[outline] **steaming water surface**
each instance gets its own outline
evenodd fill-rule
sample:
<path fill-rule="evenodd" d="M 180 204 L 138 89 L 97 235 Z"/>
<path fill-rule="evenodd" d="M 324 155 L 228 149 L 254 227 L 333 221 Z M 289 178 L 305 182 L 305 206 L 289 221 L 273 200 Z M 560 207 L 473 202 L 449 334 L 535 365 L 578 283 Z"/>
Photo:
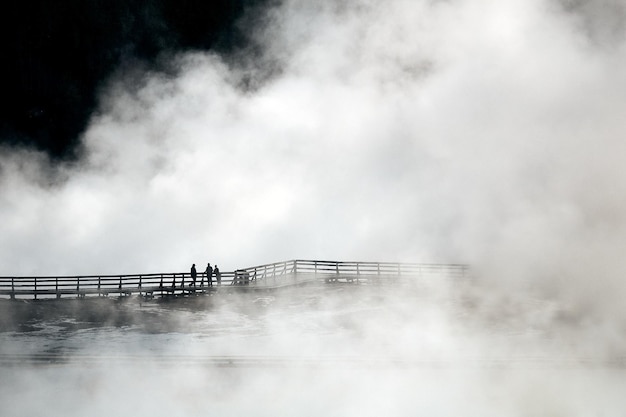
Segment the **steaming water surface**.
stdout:
<path fill-rule="evenodd" d="M 544 299 L 483 299 L 474 292 L 446 283 L 435 286 L 422 284 L 396 288 L 337 285 L 298 288 L 264 293 L 223 293 L 208 297 L 143 302 L 135 298 L 121 300 L 97 299 L 2 303 L 4 320 L 0 343 L 2 385 L 0 395 L 6 415 L 244 415 L 462 415 L 466 416 L 593 415 L 624 415 L 626 380 L 620 355 L 609 355 L 585 339 L 587 334 L 563 307 Z"/>

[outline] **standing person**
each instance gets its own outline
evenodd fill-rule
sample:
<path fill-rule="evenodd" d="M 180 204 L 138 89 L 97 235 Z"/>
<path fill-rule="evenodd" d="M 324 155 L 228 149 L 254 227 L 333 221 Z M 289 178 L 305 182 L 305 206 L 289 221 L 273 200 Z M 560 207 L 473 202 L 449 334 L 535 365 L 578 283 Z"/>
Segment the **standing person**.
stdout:
<path fill-rule="evenodd" d="M 192 264 L 191 271 L 192 284 L 195 288 L 196 282 L 197 273 L 196 271 L 195 264 L 196 263 Z"/>
<path fill-rule="evenodd" d="M 216 279 L 216 281 L 218 286 L 221 285 L 221 275 L 219 269 L 217 265 L 215 265 L 214 272 Z"/>
<path fill-rule="evenodd" d="M 212 280 L 213 270 L 210 263 L 208 263 L 205 271 L 207 278 L 208 282 L 208 286 L 212 286 Z"/>

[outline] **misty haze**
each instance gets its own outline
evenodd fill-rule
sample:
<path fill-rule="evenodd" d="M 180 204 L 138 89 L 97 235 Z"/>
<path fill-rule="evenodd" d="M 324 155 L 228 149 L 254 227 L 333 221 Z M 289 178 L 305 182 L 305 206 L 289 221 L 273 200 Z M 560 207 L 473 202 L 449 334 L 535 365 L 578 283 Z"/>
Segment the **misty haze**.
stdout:
<path fill-rule="evenodd" d="M 620 416 L 626 408 L 626 314 L 624 274 L 626 270 L 626 183 L 624 127 L 626 123 L 626 7 L 621 0 L 385 1 L 251 1 L 214 2 L 154 0 L 139 4 L 118 0 L 105 7 L 97 2 L 62 6 L 29 0 L 2 14 L 7 66 L 0 122 L 0 390 L 3 415 L 246 415 Z M 294 268 L 273 281 L 252 266 L 288 260 L 327 260 L 326 265 L 352 265 L 354 276 Z M 205 281 L 191 288 L 190 265 L 196 264 L 200 280 L 207 262 L 218 263 L 225 282 L 207 291 Z M 58 292 L 58 279 L 81 276 L 80 282 L 67 279 L 67 292 Z M 408 264 L 405 274 L 375 268 Z M 438 273 L 422 274 L 426 265 L 444 265 Z M 102 277 L 109 277 L 110 288 L 101 287 Z"/>

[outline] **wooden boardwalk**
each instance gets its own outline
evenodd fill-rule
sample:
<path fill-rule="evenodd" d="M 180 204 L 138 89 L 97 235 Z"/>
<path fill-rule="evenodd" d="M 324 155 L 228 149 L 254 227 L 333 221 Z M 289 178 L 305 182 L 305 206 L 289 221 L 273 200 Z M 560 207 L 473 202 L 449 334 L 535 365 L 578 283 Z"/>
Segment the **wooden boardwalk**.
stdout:
<path fill-rule="evenodd" d="M 190 272 L 111 275 L 20 277 L 12 276 L 0 277 L 0 298 L 21 299 L 31 299 L 93 296 L 98 297 L 139 295 L 146 297 L 178 297 L 194 295 L 207 295 L 226 290 L 241 291 L 267 290 L 311 283 L 347 283 L 371 285 L 398 282 L 398 280 L 412 280 L 420 278 L 441 277 L 463 278 L 468 275 L 468 266 L 458 264 L 431 264 L 409 263 L 322 261 L 310 260 L 290 260 L 221 273 L 221 286 L 216 281 L 216 277 L 212 276 L 212 286 L 203 272 L 198 274 L 196 285 L 190 285 L 192 281 Z"/>

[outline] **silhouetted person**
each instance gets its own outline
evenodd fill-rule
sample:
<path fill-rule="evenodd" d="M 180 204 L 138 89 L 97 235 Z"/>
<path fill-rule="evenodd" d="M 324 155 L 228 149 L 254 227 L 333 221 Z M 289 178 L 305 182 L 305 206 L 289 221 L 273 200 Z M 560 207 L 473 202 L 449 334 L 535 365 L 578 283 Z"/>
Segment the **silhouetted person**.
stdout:
<path fill-rule="evenodd" d="M 208 263 L 205 271 L 207 278 L 208 282 L 208 286 L 212 286 L 212 280 L 213 270 L 210 264 L 211 263 Z"/>
<path fill-rule="evenodd" d="M 196 271 L 195 264 L 192 264 L 191 271 L 192 284 L 195 288 L 196 282 L 197 273 Z"/>
<path fill-rule="evenodd" d="M 219 269 L 217 265 L 215 265 L 214 272 L 216 279 L 216 281 L 218 286 L 221 285 L 221 275 Z"/>

